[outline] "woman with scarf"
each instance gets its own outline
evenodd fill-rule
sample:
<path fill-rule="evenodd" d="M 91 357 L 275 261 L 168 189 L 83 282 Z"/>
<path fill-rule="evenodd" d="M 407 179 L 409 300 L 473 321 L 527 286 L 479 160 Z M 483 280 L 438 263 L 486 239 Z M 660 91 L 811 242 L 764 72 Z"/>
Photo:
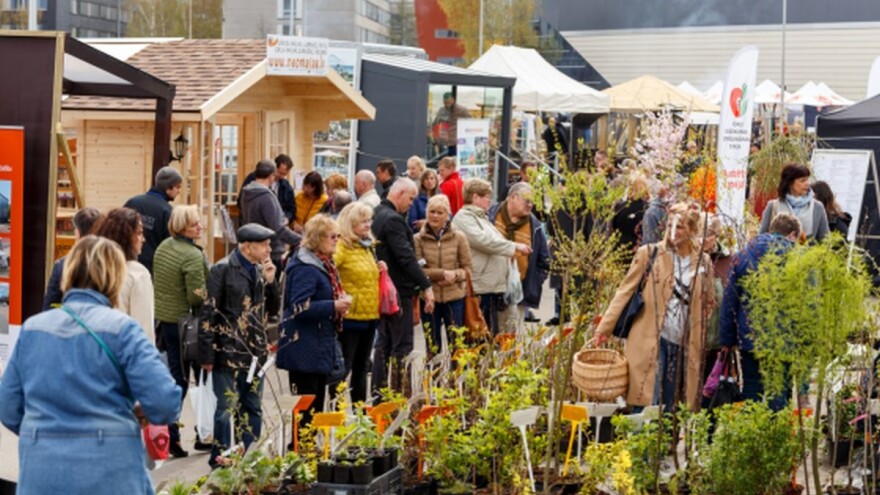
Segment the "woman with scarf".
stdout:
<path fill-rule="evenodd" d="M 788 164 L 782 169 L 780 182 L 777 190 L 778 198 L 769 202 L 764 210 L 760 227 L 760 233 L 767 233 L 771 222 L 779 213 L 789 213 L 798 218 L 802 226 L 802 232 L 808 240 L 822 241 L 827 235 L 829 231 L 828 219 L 823 204 L 815 198 L 810 186 L 810 170 L 806 166 L 798 164 Z"/>
<path fill-rule="evenodd" d="M 454 229 L 450 220 L 451 207 L 448 198 L 443 195 L 437 195 L 430 198 L 427 203 L 427 221 L 414 239 L 416 256 L 423 264 L 423 269 L 435 288 L 435 306 L 432 314 L 422 313 L 422 321 L 430 324 L 433 345 L 443 351 L 443 328 L 445 327 L 446 342 L 452 344 L 452 337 L 448 329 L 454 326 L 458 327 L 463 325 L 464 317 L 464 299 L 467 289 L 467 278 L 472 268 L 471 254 L 467 239 L 464 234 Z"/>
<path fill-rule="evenodd" d="M 341 344 L 347 372 L 351 372 L 351 398 L 354 403 L 367 399 L 366 377 L 370 369 L 370 355 L 379 320 L 379 272 L 387 268 L 384 262 L 377 262 L 373 249 L 374 240 L 371 231 L 373 209 L 367 203 L 355 202 L 343 208 L 337 220 L 340 233 L 340 240 L 333 258 L 343 286 L 352 299 L 352 306 L 343 320 L 343 329 L 339 337 Z"/>
<path fill-rule="evenodd" d="M 315 395 L 315 399 L 308 411 L 304 411 L 304 421 L 309 422 L 313 411 L 323 411 L 325 396 L 325 389 L 337 358 L 337 335 L 343 330 L 343 321 L 351 307 L 351 299 L 344 293 L 338 271 L 333 260 L 336 250 L 339 233 L 336 222 L 327 215 L 317 214 L 306 223 L 301 246 L 286 268 L 286 281 L 283 326 L 283 332 L 277 353 L 278 367 L 289 371 L 289 382 L 297 395 Z"/>
<path fill-rule="evenodd" d="M 696 410 L 700 403 L 705 332 L 707 320 L 715 301 L 712 262 L 700 247 L 700 214 L 681 202 L 669 208 L 665 240 L 658 243 L 646 245 L 639 248 L 625 277 L 605 312 L 597 329 L 594 344 L 601 345 L 612 335 L 612 331 L 643 277 L 647 277 L 643 289 L 644 307 L 633 322 L 623 351 L 629 363 L 629 385 L 626 403 L 639 408 L 654 404 L 662 404 L 665 412 L 672 412 L 676 403 L 685 402 L 691 410 Z"/>

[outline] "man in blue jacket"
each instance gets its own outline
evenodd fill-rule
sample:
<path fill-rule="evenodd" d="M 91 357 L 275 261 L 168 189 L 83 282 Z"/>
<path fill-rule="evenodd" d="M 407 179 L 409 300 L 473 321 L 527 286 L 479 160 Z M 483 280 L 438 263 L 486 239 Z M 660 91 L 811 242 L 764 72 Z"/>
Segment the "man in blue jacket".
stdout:
<path fill-rule="evenodd" d="M 520 182 L 510 188 L 507 199 L 492 207 L 488 213 L 489 219 L 506 239 L 529 246 L 532 250 L 528 253 L 517 253 L 514 257 L 518 267 L 522 284 L 523 299 L 516 309 L 516 331 L 521 330 L 527 309 L 539 307 L 544 282 L 549 274 L 550 266 L 550 257 L 547 241 L 540 220 L 533 214 L 532 189 L 528 183 Z"/>
<path fill-rule="evenodd" d="M 726 348 L 739 347 L 743 379 L 743 399 L 761 401 L 764 393 L 758 362 L 753 352 L 754 345 L 751 336 L 752 330 L 748 316 L 748 297 L 742 286 L 742 280 L 756 269 L 764 255 L 771 251 L 781 254 L 791 249 L 799 235 L 801 228 L 799 220 L 791 214 L 780 214 L 772 221 L 768 233 L 760 234 L 749 242 L 735 257 L 729 272 L 729 281 L 724 291 L 720 316 L 720 337 L 721 345 Z M 769 405 L 775 411 L 783 409 L 788 403 L 789 393 L 771 399 Z"/>
<path fill-rule="evenodd" d="M 133 209 L 139 213 L 142 218 L 144 242 L 138 261 L 153 274 L 153 259 L 156 248 L 165 239 L 169 237 L 168 224 L 172 210 L 171 204 L 180 192 L 183 180 L 181 175 L 173 166 L 165 166 L 158 171 L 155 177 L 154 186 L 147 192 L 129 199 L 123 206 Z"/>

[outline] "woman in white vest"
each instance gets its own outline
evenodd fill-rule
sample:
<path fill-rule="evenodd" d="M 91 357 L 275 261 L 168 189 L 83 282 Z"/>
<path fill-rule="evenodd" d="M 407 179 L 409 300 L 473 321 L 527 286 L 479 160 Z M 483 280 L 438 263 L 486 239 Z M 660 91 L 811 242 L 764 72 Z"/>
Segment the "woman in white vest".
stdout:
<path fill-rule="evenodd" d="M 774 217 L 781 213 L 788 213 L 797 217 L 801 223 L 803 232 L 808 240 L 822 241 L 827 235 L 829 231 L 827 216 L 823 204 L 813 197 L 813 193 L 810 187 L 810 169 L 804 165 L 796 164 L 788 164 L 782 169 L 780 181 L 778 188 L 778 198 L 769 202 L 763 213 L 760 229 L 760 233 L 766 233 Z"/>

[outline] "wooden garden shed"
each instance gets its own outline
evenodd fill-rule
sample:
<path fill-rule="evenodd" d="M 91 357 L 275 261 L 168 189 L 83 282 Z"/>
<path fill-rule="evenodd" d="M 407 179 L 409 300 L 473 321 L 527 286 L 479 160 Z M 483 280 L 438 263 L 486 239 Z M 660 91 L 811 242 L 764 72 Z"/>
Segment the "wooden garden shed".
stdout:
<path fill-rule="evenodd" d="M 170 139 L 186 140 L 188 149 L 179 158 L 169 149 L 169 159 L 185 178 L 183 190 L 176 202 L 183 204 L 198 204 L 207 226 L 205 244 L 210 259 L 215 260 L 224 255 L 222 207 L 233 205 L 241 182 L 259 160 L 285 153 L 294 158 L 294 180 L 312 167 L 312 136 L 315 131 L 326 130 L 331 121 L 350 119 L 373 120 L 376 109 L 355 89 L 330 67 L 322 76 L 267 76 L 266 40 L 121 40 L 96 42 L 91 45 L 176 86 Z M 122 205 L 127 199 L 149 189 L 154 174 L 152 139 L 155 106 L 141 99 L 73 96 L 63 101 L 61 121 L 69 137 L 76 137 L 76 170 L 83 188 L 84 204 L 104 210 Z"/>

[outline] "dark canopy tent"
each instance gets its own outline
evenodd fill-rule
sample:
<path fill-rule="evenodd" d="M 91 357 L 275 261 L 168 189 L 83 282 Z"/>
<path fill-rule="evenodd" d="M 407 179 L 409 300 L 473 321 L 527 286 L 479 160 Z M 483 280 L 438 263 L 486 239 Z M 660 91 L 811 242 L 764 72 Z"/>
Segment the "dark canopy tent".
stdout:
<path fill-rule="evenodd" d="M 828 149 L 862 149 L 873 150 L 876 161 L 880 155 L 880 94 L 849 107 L 819 116 L 817 122 L 818 147 Z M 880 213 L 878 207 L 877 178 L 873 167 L 869 167 L 868 175 L 861 212 L 849 212 L 858 223 L 857 238 L 859 245 L 863 245 L 876 262 L 880 262 Z"/>

